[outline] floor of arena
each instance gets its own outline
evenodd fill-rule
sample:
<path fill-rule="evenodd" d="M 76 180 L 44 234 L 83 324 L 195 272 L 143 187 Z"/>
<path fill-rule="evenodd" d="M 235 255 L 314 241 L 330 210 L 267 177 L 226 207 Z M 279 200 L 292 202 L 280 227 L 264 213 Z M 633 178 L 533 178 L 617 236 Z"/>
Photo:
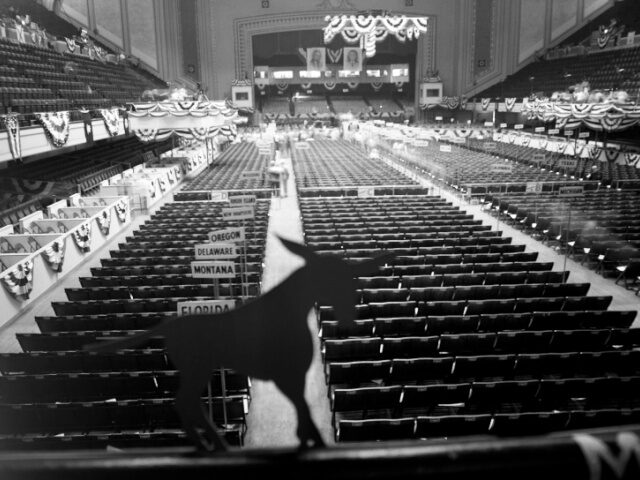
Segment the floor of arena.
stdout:
<path fill-rule="evenodd" d="M 554 270 L 570 270 L 572 282 L 590 283 L 590 295 L 609 295 L 613 297 L 610 308 L 617 310 L 636 310 L 639 302 L 638 297 L 580 264 L 559 254 L 553 249 L 512 227 L 501 222 L 482 209 L 481 205 L 467 203 L 454 194 L 432 183 L 426 179 L 420 179 L 423 186 L 428 187 L 433 195 L 441 196 L 493 228 L 502 230 L 505 236 L 513 237 L 513 244 L 526 244 L 526 251 L 539 251 L 538 262 L 554 262 Z M 304 243 L 300 212 L 291 160 L 287 158 L 284 162 L 291 173 L 288 180 L 288 198 L 274 198 L 271 204 L 262 287 L 265 292 L 277 285 L 302 263 L 300 258 L 286 250 L 277 239 L 276 235 Z M 250 413 L 247 418 L 248 429 L 244 440 L 247 447 L 289 447 L 297 445 L 295 411 L 289 402 L 271 382 L 253 381 L 252 386 L 252 396 Z M 170 198 L 156 204 L 151 211 L 138 214 L 127 229 L 94 253 L 88 261 L 78 267 L 28 307 L 20 316 L 0 330 L 0 352 L 19 352 L 20 348 L 15 333 L 39 332 L 35 319 L 36 315 L 53 315 L 51 301 L 66 301 L 65 288 L 78 286 L 78 277 L 89 274 L 91 267 L 99 265 L 100 258 L 143 223 Z M 314 336 L 314 361 L 307 375 L 306 398 L 311 408 L 314 419 L 327 443 L 332 444 L 334 440 L 330 408 L 324 376 L 318 336 Z M 316 319 L 313 313 L 309 315 L 309 326 L 314 332 Z M 636 318 L 633 327 L 640 327 L 640 320 Z"/>

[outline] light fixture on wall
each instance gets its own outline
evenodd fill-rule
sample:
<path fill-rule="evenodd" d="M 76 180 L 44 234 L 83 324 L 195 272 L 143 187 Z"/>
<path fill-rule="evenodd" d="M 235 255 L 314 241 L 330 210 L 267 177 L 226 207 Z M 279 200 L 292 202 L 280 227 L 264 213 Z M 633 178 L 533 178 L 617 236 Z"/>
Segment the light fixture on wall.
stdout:
<path fill-rule="evenodd" d="M 337 34 L 341 34 L 345 41 L 352 44 L 359 43 L 361 48 L 365 51 L 365 55 L 370 58 L 376 55 L 376 44 L 385 40 L 389 34 L 393 34 L 402 44 L 407 40 L 417 39 L 421 33 L 426 33 L 428 18 L 416 16 L 394 15 L 382 10 L 376 10 L 367 12 L 360 12 L 354 15 L 344 15 L 327 16 L 324 20 L 328 22 L 324 29 L 324 43 L 330 43 Z"/>

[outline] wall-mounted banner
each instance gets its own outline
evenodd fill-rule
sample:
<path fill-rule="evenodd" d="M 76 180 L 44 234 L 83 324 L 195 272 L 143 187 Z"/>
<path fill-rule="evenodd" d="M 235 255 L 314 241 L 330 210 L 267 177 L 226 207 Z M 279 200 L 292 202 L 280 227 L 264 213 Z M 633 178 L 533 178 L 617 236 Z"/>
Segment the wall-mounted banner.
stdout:
<path fill-rule="evenodd" d="M 191 262 L 192 278 L 198 278 L 227 279 L 236 277 L 236 267 L 234 261 L 197 261 Z"/>
<path fill-rule="evenodd" d="M 246 238 L 245 227 L 236 227 L 234 228 L 228 228 L 216 230 L 209 232 L 208 236 L 210 243 L 225 242 L 244 242 Z"/>

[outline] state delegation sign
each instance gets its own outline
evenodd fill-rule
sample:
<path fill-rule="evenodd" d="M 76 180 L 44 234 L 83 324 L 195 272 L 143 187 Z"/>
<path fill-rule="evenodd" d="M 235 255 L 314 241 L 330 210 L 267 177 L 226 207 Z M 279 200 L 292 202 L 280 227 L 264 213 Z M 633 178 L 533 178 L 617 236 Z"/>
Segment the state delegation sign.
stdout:
<path fill-rule="evenodd" d="M 192 278 L 227 279 L 236 277 L 236 267 L 234 262 L 230 261 L 196 261 L 191 262 Z"/>
<path fill-rule="evenodd" d="M 199 244 L 195 245 L 195 256 L 196 260 L 208 260 L 229 259 L 238 257 L 240 254 L 240 250 L 234 243 L 210 243 L 208 244 Z"/>
<path fill-rule="evenodd" d="M 205 301 L 193 301 L 177 302 L 177 313 L 182 316 L 187 315 L 195 315 L 218 314 L 227 312 L 235 308 L 236 300 L 207 300 Z"/>
<path fill-rule="evenodd" d="M 246 238 L 245 227 L 236 227 L 232 228 L 228 228 L 216 230 L 209 232 L 208 236 L 210 243 L 225 242 L 243 242 Z"/>

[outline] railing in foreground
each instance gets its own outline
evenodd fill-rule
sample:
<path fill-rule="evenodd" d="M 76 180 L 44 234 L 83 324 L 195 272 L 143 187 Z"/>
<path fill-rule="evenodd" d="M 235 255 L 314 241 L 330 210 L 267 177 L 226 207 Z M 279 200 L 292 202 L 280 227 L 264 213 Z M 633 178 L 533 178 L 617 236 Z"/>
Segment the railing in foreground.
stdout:
<path fill-rule="evenodd" d="M 302 451 L 293 449 L 238 449 L 226 453 L 199 456 L 187 449 L 155 449 L 124 452 L 50 452 L 0 453 L 0 477 L 4 480 L 43 479 L 87 480 L 117 479 L 155 480 L 183 478 L 233 479 L 261 478 L 320 480 L 387 479 L 464 479 L 519 480 L 562 479 L 580 480 L 619 479 L 627 480 L 640 478 L 640 425 L 585 431 L 578 431 L 540 437 L 497 439 L 490 437 L 476 437 L 454 442 L 413 443 L 403 442 L 345 444 L 324 449 Z"/>

